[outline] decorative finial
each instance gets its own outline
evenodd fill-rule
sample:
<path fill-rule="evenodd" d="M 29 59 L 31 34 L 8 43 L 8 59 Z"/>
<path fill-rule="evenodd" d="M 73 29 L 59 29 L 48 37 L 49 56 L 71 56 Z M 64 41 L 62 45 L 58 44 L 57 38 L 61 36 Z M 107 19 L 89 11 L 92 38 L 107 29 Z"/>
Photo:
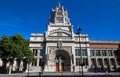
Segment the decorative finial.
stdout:
<path fill-rule="evenodd" d="M 80 34 L 81 29 L 79 25 L 78 27 L 77 34 Z"/>
<path fill-rule="evenodd" d="M 60 2 L 58 2 L 58 7 L 61 7 Z"/>

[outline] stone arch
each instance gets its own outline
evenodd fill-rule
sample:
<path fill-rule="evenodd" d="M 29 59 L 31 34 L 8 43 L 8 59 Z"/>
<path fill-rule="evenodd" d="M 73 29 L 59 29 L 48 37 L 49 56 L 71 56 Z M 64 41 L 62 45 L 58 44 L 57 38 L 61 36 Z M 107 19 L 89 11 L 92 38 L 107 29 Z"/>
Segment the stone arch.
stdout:
<path fill-rule="evenodd" d="M 71 66 L 70 53 L 62 49 L 63 50 L 56 49 L 58 50 L 53 51 L 50 55 L 50 60 L 52 60 L 54 64 L 55 62 L 57 66 L 57 64 L 59 64 L 56 68 L 59 66 L 63 67 L 61 68 L 63 69 L 58 71 L 70 71 Z M 54 55 L 53 56 L 53 54 L 54 54 Z M 61 64 L 60 65 L 60 63 L 61 63 Z"/>
<path fill-rule="evenodd" d="M 101 58 L 99 58 L 97 59 L 98 65 L 98 67 L 101 68 L 103 67 L 103 63 Z"/>
<path fill-rule="evenodd" d="M 107 66 L 109 65 L 109 61 L 106 57 L 104 60 L 104 65 Z"/>
<path fill-rule="evenodd" d="M 114 66 L 115 65 L 115 61 L 112 57 L 110 60 L 111 65 Z"/>
<path fill-rule="evenodd" d="M 108 58 L 104 58 L 104 68 L 106 68 L 106 69 L 110 67 L 109 63 L 109 59 Z"/>
<path fill-rule="evenodd" d="M 93 57 L 91 60 L 92 64 L 92 67 L 96 67 L 96 61 Z"/>

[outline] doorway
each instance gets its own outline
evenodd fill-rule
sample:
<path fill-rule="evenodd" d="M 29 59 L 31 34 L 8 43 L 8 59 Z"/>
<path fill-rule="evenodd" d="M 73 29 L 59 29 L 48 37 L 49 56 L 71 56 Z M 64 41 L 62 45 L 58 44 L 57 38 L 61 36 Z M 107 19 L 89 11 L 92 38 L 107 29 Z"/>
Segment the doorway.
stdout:
<path fill-rule="evenodd" d="M 70 71 L 71 69 L 71 68 L 70 64 L 71 66 L 70 62 L 70 58 L 69 54 L 65 51 L 59 50 L 60 51 L 56 51 L 56 59 L 55 57 L 56 61 L 56 72 Z"/>

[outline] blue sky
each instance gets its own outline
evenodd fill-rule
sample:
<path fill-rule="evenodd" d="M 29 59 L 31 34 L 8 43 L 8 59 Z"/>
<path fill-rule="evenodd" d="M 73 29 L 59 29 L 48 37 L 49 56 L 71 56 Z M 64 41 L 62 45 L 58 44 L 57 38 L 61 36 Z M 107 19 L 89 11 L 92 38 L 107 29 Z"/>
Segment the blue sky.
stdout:
<path fill-rule="evenodd" d="M 67 8 L 69 15 L 69 17 L 71 22 L 74 27 L 74 32 L 76 33 L 78 26 L 78 25 L 82 28 L 82 32 L 80 33 L 87 33 L 89 36 L 90 40 L 120 40 L 120 0 L 4 0 L 0 0 L 0 36 L 4 35 L 2 34 L 8 35 L 12 35 L 18 33 L 22 34 L 26 39 L 29 39 L 30 34 L 33 33 L 44 33 L 46 30 L 46 26 L 48 22 L 49 16 L 50 18 L 50 13 L 51 9 L 56 7 L 57 3 L 60 1 L 61 5 L 63 5 L 66 10 Z"/>

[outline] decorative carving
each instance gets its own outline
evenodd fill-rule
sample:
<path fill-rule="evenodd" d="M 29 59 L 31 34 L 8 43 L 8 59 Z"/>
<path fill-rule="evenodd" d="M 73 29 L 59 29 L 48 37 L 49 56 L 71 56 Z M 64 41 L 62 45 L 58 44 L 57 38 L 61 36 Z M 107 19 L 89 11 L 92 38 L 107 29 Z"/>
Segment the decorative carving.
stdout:
<path fill-rule="evenodd" d="M 60 29 L 56 29 L 49 32 L 49 35 L 54 33 L 61 32 L 65 33 L 69 35 L 71 35 L 71 33 L 69 31 L 59 28 Z"/>
<path fill-rule="evenodd" d="M 62 42 L 60 41 L 58 41 L 57 46 L 59 49 L 62 49 Z"/>
<path fill-rule="evenodd" d="M 72 48 L 70 47 L 62 47 L 62 42 L 60 41 L 58 41 L 57 45 L 57 49 L 56 47 L 51 47 L 50 46 L 49 51 L 52 51 L 47 55 L 49 55 L 48 58 L 48 60 L 52 62 L 56 62 L 56 51 L 60 51 L 58 50 L 64 51 L 70 54 L 69 55 L 73 54 L 72 53 Z M 62 53 L 62 52 L 61 51 L 61 53 Z M 63 52 L 63 54 L 64 54 L 64 53 Z"/>

